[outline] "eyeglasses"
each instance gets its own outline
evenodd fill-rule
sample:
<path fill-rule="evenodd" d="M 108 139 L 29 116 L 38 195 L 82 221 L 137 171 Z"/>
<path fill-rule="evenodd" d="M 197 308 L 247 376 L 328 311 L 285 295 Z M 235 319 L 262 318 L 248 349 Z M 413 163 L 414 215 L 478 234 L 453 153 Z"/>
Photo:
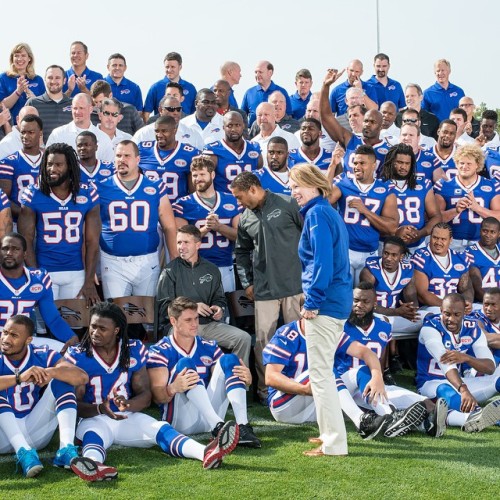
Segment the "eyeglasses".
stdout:
<path fill-rule="evenodd" d="M 102 114 L 105 116 L 110 116 L 115 117 L 115 118 L 119 116 L 120 113 L 118 112 L 102 111 Z"/>
<path fill-rule="evenodd" d="M 403 123 L 407 123 L 416 124 L 418 121 L 418 119 L 412 119 L 406 118 L 408 119 L 403 119 L 402 121 Z"/>
<path fill-rule="evenodd" d="M 182 108 L 181 106 L 174 107 L 170 106 L 166 106 L 168 107 L 163 107 L 163 110 L 165 110 L 169 112 L 181 112 Z"/>
<path fill-rule="evenodd" d="M 459 105 L 460 108 L 474 106 L 476 105 L 473 103 L 466 103 Z"/>

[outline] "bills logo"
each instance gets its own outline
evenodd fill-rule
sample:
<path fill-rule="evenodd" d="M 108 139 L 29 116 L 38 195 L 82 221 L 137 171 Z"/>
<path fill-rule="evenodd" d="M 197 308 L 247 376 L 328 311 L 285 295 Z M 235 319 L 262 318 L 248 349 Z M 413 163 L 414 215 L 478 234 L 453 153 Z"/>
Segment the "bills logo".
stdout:
<path fill-rule="evenodd" d="M 187 162 L 185 160 L 181 159 L 178 159 L 174 161 L 174 164 L 179 167 L 183 167 L 187 166 Z"/>
<path fill-rule="evenodd" d="M 274 218 L 278 218 L 281 214 L 282 213 L 280 209 L 275 209 L 267 215 L 267 220 L 269 221 Z"/>
<path fill-rule="evenodd" d="M 291 129 L 291 125 L 289 124 L 283 124 L 281 128 L 285 130 L 289 129 L 290 127 Z"/>
<path fill-rule="evenodd" d="M 183 91 L 183 95 L 185 95 L 185 96 L 189 94 L 189 90 L 185 89 Z"/>
<path fill-rule="evenodd" d="M 83 204 L 87 203 L 88 199 L 87 197 L 83 196 L 77 196 L 76 199 L 76 203 L 79 204 Z"/>
<path fill-rule="evenodd" d="M 457 92 L 452 92 L 448 95 L 451 97 L 457 97 L 458 93 L 457 95 Z"/>
<path fill-rule="evenodd" d="M 71 112 L 72 110 L 71 105 L 69 106 L 67 106 L 62 109 L 63 112 Z"/>
<path fill-rule="evenodd" d="M 58 308 L 58 311 L 62 318 L 67 321 L 72 320 L 80 321 L 81 319 L 81 313 L 66 306 L 62 306 Z"/>
<path fill-rule="evenodd" d="M 37 285 L 32 285 L 29 289 L 30 292 L 33 293 L 38 293 L 42 292 L 43 288 L 44 287 L 40 284 L 35 284 Z"/>
<path fill-rule="evenodd" d="M 136 304 L 131 303 L 127 303 L 123 305 L 123 308 L 124 312 L 130 316 L 132 316 L 135 314 L 139 315 L 141 317 L 146 317 L 146 310 L 142 307 L 137 306 Z"/>
<path fill-rule="evenodd" d="M 157 193 L 156 188 L 152 187 L 145 187 L 144 190 L 145 193 L 149 195 L 153 195 Z"/>
<path fill-rule="evenodd" d="M 218 127 L 216 127 L 212 129 L 212 132 L 215 133 L 220 132 L 221 129 Z"/>
<path fill-rule="evenodd" d="M 127 95 L 125 94 L 130 94 L 130 90 L 128 89 L 124 89 L 120 91 L 120 94 L 124 95 L 123 94 Z"/>
<path fill-rule="evenodd" d="M 199 280 L 200 284 L 207 283 L 208 283 L 212 282 L 213 278 L 214 277 L 210 274 L 207 274 L 199 278 Z"/>
<path fill-rule="evenodd" d="M 395 85 L 391 85 L 386 88 L 389 90 L 394 90 L 396 89 Z"/>

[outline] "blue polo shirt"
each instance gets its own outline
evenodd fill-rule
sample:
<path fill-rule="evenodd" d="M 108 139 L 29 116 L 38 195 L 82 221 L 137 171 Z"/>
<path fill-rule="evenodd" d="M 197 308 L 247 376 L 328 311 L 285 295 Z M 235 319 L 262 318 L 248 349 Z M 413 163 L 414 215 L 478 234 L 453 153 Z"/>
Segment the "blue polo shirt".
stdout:
<path fill-rule="evenodd" d="M 250 127 L 256 119 L 256 107 L 263 102 L 267 102 L 269 97 L 274 91 L 278 91 L 282 92 L 286 100 L 286 114 L 292 114 L 292 108 L 288 92 L 283 88 L 277 85 L 272 80 L 271 83 L 267 90 L 265 90 L 259 85 L 252 87 L 245 92 L 242 104 L 241 109 L 247 113 L 249 125 Z"/>
<path fill-rule="evenodd" d="M 90 90 L 91 85 L 98 80 L 104 80 L 103 74 L 90 70 L 87 66 L 81 74 L 75 76 L 81 76 L 85 75 L 86 81 L 86 87 Z M 73 75 L 75 75 L 75 72 L 72 67 L 66 71 L 66 78 L 67 80 Z M 81 92 L 76 84 L 75 87 L 70 97 L 74 97 L 76 95 Z M 63 92 L 66 92 L 68 89 L 67 82 L 65 83 L 63 88 Z"/>
<path fill-rule="evenodd" d="M 139 111 L 143 111 L 143 106 L 142 93 L 140 87 L 135 83 L 125 77 L 124 76 L 119 84 L 115 83 L 109 74 L 105 79 L 110 85 L 113 97 L 121 102 L 130 104 L 135 107 Z"/>
<path fill-rule="evenodd" d="M 8 76 L 5 72 L 0 75 L 0 102 L 17 90 L 17 84 L 18 76 Z M 45 86 L 43 78 L 37 75 L 32 79 L 28 79 L 28 85 L 30 90 L 37 96 L 44 94 L 45 90 Z M 28 99 L 24 91 L 18 98 L 17 102 L 13 105 L 10 111 L 13 123 L 15 124 L 18 115 L 22 107 L 24 107 Z"/>
<path fill-rule="evenodd" d="M 367 82 L 375 91 L 377 95 L 377 101 L 379 106 L 385 102 L 389 101 L 393 102 L 398 110 L 404 108 L 406 105 L 404 94 L 401 84 L 395 80 L 388 78 L 388 82 L 386 86 L 385 86 L 377 80 L 374 74 Z"/>
<path fill-rule="evenodd" d="M 166 76 L 163 79 L 153 84 L 148 91 L 144 105 L 144 112 L 151 113 L 157 114 L 161 99 L 164 97 L 167 84 L 171 82 Z M 184 100 L 181 104 L 184 113 L 187 115 L 193 114 L 195 110 L 196 89 L 193 84 L 180 78 L 178 83 L 183 87 Z"/>
<path fill-rule="evenodd" d="M 297 120 L 299 120 L 305 116 L 306 108 L 309 102 L 313 92 L 309 92 L 308 96 L 304 99 L 302 99 L 297 91 L 292 95 L 290 95 L 290 99 L 292 107 L 292 117 Z"/>
<path fill-rule="evenodd" d="M 345 114 L 347 111 L 347 105 L 345 101 L 345 96 L 348 89 L 352 87 L 347 80 L 333 89 L 330 95 L 330 103 L 333 113 L 339 115 Z M 376 103 L 378 103 L 377 95 L 374 89 L 368 83 L 362 81 L 362 87 L 367 96 Z"/>
<path fill-rule="evenodd" d="M 425 90 L 423 94 L 424 98 L 422 104 L 422 108 L 436 115 L 440 122 L 445 119 L 449 118 L 451 110 L 458 107 L 459 101 L 465 94 L 461 88 L 449 82 L 448 88 L 444 89 L 437 81 L 435 84 Z"/>

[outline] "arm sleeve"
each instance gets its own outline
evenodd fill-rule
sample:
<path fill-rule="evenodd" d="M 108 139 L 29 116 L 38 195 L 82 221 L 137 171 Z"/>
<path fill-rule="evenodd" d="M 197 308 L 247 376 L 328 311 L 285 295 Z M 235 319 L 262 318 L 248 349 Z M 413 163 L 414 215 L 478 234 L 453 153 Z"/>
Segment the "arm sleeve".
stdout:
<path fill-rule="evenodd" d="M 454 369 L 458 369 L 456 364 L 444 364 L 439 361 L 441 357 L 446 351 L 446 350 L 443 344 L 441 336 L 438 331 L 433 328 L 429 327 L 423 327 L 420 332 L 419 341 L 420 342 L 425 345 L 425 346 L 428 351 L 433 357 L 442 371 L 446 374 L 449 370 Z"/>
<path fill-rule="evenodd" d="M 64 343 L 75 335 L 73 331 L 60 315 L 57 309 L 53 297 L 52 289 L 46 289 L 46 290 L 42 297 L 38 302 L 39 309 L 43 320 L 57 339 Z"/>
<path fill-rule="evenodd" d="M 496 362 L 491 351 L 488 346 L 486 337 L 482 331 L 479 337 L 474 343 L 472 347 L 473 347 L 474 356 L 478 359 L 487 359 Z"/>

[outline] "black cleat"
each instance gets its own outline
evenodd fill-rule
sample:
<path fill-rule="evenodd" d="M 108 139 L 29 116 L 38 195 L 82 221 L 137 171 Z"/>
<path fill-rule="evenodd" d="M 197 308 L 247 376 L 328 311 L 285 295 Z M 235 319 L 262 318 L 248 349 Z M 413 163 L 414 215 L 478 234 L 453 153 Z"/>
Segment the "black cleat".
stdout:
<path fill-rule="evenodd" d="M 403 371 L 403 369 L 399 356 L 391 356 L 389 360 L 389 369 L 392 374 L 397 374 Z"/>
<path fill-rule="evenodd" d="M 366 440 L 370 440 L 376 437 L 380 432 L 383 435 L 388 426 L 392 423 L 392 415 L 386 415 L 380 416 L 373 412 L 369 412 L 364 414 L 361 418 L 360 426 L 358 432 L 361 437 Z"/>
<path fill-rule="evenodd" d="M 254 448 L 261 448 L 261 443 L 259 439 L 255 435 L 253 429 L 251 425 L 247 423 L 248 424 L 239 424 L 239 440 L 238 445 L 240 446 Z"/>

